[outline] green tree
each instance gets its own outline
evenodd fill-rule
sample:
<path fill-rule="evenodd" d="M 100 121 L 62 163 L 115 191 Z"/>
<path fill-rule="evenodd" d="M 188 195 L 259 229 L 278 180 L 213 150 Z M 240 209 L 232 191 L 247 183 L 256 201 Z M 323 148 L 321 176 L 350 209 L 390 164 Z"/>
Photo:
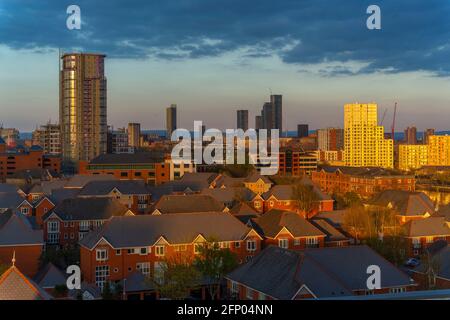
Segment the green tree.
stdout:
<path fill-rule="evenodd" d="M 149 277 L 146 281 L 154 286 L 162 298 L 174 300 L 182 300 L 188 298 L 190 290 L 194 289 L 198 285 L 201 278 L 200 272 L 196 269 L 192 263 L 192 259 L 184 255 L 180 254 L 169 259 L 165 259 L 161 266 L 162 269 L 157 272 L 153 272 L 153 276 Z"/>
<path fill-rule="evenodd" d="M 62 248 L 51 247 L 47 247 L 45 251 L 43 251 L 39 259 L 40 267 L 44 267 L 46 264 L 50 263 L 54 264 L 57 268 L 64 269 L 68 267 L 66 266 L 77 264 L 78 266 L 80 259 L 80 252 L 78 244 L 73 246 L 69 246 Z"/>
<path fill-rule="evenodd" d="M 114 300 L 115 297 L 113 289 L 111 287 L 110 283 L 107 281 L 104 285 L 102 292 L 102 299 L 105 300 Z"/>
<path fill-rule="evenodd" d="M 297 206 L 300 211 L 305 213 L 306 217 L 311 212 L 314 207 L 314 203 L 319 199 L 318 196 L 311 185 L 297 184 L 292 187 L 292 199 L 297 202 Z"/>
<path fill-rule="evenodd" d="M 209 281 L 208 292 L 213 300 L 217 297 L 223 277 L 237 267 L 238 261 L 236 254 L 227 249 L 221 249 L 219 243 L 214 239 L 212 238 L 201 244 L 197 244 L 197 249 L 199 253 L 194 260 L 195 265 L 203 277 Z"/>

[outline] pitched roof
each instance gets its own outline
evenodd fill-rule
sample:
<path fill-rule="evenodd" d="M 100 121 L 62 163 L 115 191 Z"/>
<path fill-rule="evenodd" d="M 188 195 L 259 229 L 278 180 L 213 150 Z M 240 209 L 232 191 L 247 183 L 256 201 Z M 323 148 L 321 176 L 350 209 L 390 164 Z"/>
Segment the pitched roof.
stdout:
<path fill-rule="evenodd" d="M 408 276 L 367 246 L 356 246 L 329 248 L 309 249 L 301 251 L 292 251 L 273 246 L 269 246 L 249 262 L 239 267 L 225 277 L 277 299 L 292 299 L 304 285 L 318 298 L 346 296 L 353 295 L 353 291 L 366 289 L 367 273 L 367 267 L 371 265 L 377 265 L 384 271 L 381 280 L 381 287 L 403 287 L 411 284 Z"/>
<path fill-rule="evenodd" d="M 268 191 L 261 196 L 267 201 L 271 196 L 275 196 L 276 199 L 281 200 L 293 200 L 293 191 L 294 185 L 275 185 Z M 330 196 L 321 191 L 309 178 L 303 177 L 299 182 L 300 184 L 305 185 L 311 186 L 313 191 L 317 196 L 319 201 L 332 200 Z"/>
<path fill-rule="evenodd" d="M 325 241 L 344 241 L 349 240 L 347 237 L 338 230 L 330 223 L 325 219 L 315 219 L 310 222 L 315 226 L 321 231 L 325 234 L 326 234 Z"/>
<path fill-rule="evenodd" d="M 273 182 L 266 176 L 262 175 L 258 172 L 254 172 L 252 173 L 244 179 L 244 182 L 249 183 L 254 183 L 258 181 L 260 179 L 262 179 L 263 182 L 267 184 L 273 184 Z"/>
<path fill-rule="evenodd" d="M 0 183 L 0 193 L 17 193 L 19 189 L 18 187 L 12 184 L 2 183 Z"/>
<path fill-rule="evenodd" d="M 33 281 L 20 272 L 16 266 L 12 265 L 0 278 L 0 300 L 49 300 L 53 298 L 45 291 L 41 288 Z"/>
<path fill-rule="evenodd" d="M 153 246 L 161 236 L 171 244 L 181 244 L 190 243 L 196 239 L 199 234 L 207 239 L 212 237 L 220 241 L 235 241 L 243 239 L 250 230 L 250 229 L 230 214 L 221 212 L 205 212 L 201 213 L 174 214 L 162 215 L 150 215 L 132 216 L 114 217 L 99 229 L 86 235 L 79 243 L 91 250 L 102 237 L 107 241 L 115 248 L 124 248 L 148 246 Z"/>
<path fill-rule="evenodd" d="M 241 198 L 241 200 L 246 201 L 250 201 L 254 198 L 256 194 L 247 188 L 243 187 L 230 187 L 228 188 L 213 188 L 215 189 L 207 188 L 202 190 L 201 193 L 204 194 L 209 195 L 213 197 L 220 202 L 227 203 L 231 202 L 236 201 Z"/>
<path fill-rule="evenodd" d="M 427 250 L 428 252 L 433 247 L 437 245 L 438 248 L 432 252 L 430 252 L 433 261 L 436 265 L 435 271 L 437 271 L 437 276 L 446 279 L 450 280 L 450 246 L 444 241 L 437 241 L 430 246 Z M 424 273 L 427 272 L 427 265 L 423 263 L 422 263 L 413 270 L 416 272 Z"/>
<path fill-rule="evenodd" d="M 237 216 L 241 215 L 258 216 L 261 214 L 246 203 L 244 202 L 240 202 L 238 203 L 237 203 L 231 208 L 229 212 L 234 215 Z"/>
<path fill-rule="evenodd" d="M 49 288 L 53 288 L 58 285 L 65 285 L 67 277 L 65 273 L 64 273 L 54 265 L 52 263 L 48 263 L 45 267 L 40 270 L 34 277 L 34 281 L 42 288 L 46 289 Z"/>
<path fill-rule="evenodd" d="M 44 243 L 43 238 L 43 230 L 35 230 L 30 222 L 27 217 L 22 214 L 18 212 L 10 210 L 0 215 L 0 246 L 23 245 L 41 245 Z"/>
<path fill-rule="evenodd" d="M 64 184 L 64 188 L 77 188 L 81 189 L 82 188 L 87 184 L 92 181 L 105 181 L 118 180 L 115 176 L 111 175 L 104 174 L 98 175 L 79 175 L 79 174 L 72 177 Z"/>
<path fill-rule="evenodd" d="M 72 199 L 77 197 L 80 191 L 80 189 L 72 189 L 61 188 L 57 189 L 53 189 L 51 195 L 48 196 L 51 201 L 56 205 L 60 204 L 62 202 L 67 199 Z"/>
<path fill-rule="evenodd" d="M 120 216 L 125 214 L 130 210 L 116 199 L 110 198 L 75 198 L 73 199 L 65 199 L 52 210 L 45 215 L 43 219 L 47 219 L 50 215 L 55 214 L 61 219 L 67 221 L 94 220 L 106 220 L 114 216 Z"/>
<path fill-rule="evenodd" d="M 386 177 L 403 176 L 394 170 L 378 167 L 358 167 L 336 166 L 321 166 L 321 170 L 328 173 L 335 173 L 339 171 L 347 175 L 363 177 L 370 178 L 382 177 Z M 407 177 L 404 174 L 403 177 Z M 413 177 L 414 176 L 408 176 Z"/>
<path fill-rule="evenodd" d="M 240 187 L 244 186 L 244 184 L 245 178 L 237 178 L 231 177 L 225 174 L 224 174 L 220 176 L 215 185 L 215 188 L 219 188 L 226 187 L 226 188 L 231 187 Z"/>
<path fill-rule="evenodd" d="M 302 237 L 325 236 L 325 234 L 297 213 L 273 209 L 252 220 L 252 225 L 255 225 L 255 229 L 263 235 L 264 237 L 275 238 L 282 229 L 285 228 L 295 237 Z"/>
<path fill-rule="evenodd" d="M 383 206 L 384 207 L 392 204 L 393 208 L 401 215 L 406 216 L 419 216 L 423 215 L 427 213 L 431 215 L 434 214 L 435 210 L 434 204 L 428 196 L 422 192 L 414 192 L 398 190 L 385 190 L 378 194 L 368 202 L 371 205 Z"/>
<path fill-rule="evenodd" d="M 450 222 L 446 221 L 445 217 L 428 217 L 430 218 L 412 220 L 406 223 L 404 226 L 409 237 L 432 236 L 440 236 L 445 235 L 450 236 Z"/>
<path fill-rule="evenodd" d="M 107 195 L 116 189 L 122 194 L 129 195 L 142 195 L 150 193 L 145 184 L 144 180 L 113 180 L 111 181 L 90 181 L 83 187 L 78 196 L 98 196 Z"/>
<path fill-rule="evenodd" d="M 159 163 L 164 161 L 164 153 L 156 152 L 138 152 L 131 154 L 126 153 L 120 154 L 102 154 L 91 160 L 89 164 L 140 164 Z"/>
<path fill-rule="evenodd" d="M 16 192 L 12 192 L 14 193 L 0 193 L 0 209 L 16 209 L 25 199 L 20 195 Z"/>
<path fill-rule="evenodd" d="M 189 195 L 165 195 L 160 198 L 158 202 L 154 205 L 153 210 L 157 210 L 161 213 L 165 214 L 170 213 L 188 213 L 197 212 L 218 211 L 222 211 L 224 208 L 224 204 L 219 202 L 213 197 L 209 195 L 195 194 Z"/>

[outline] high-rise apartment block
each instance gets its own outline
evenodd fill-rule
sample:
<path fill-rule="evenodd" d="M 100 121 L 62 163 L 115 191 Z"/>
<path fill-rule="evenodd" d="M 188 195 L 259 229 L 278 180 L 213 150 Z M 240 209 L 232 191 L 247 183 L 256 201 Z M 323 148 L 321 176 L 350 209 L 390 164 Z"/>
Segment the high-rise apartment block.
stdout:
<path fill-rule="evenodd" d="M 89 160 L 107 152 L 107 82 L 104 71 L 104 61 L 105 55 L 100 54 L 68 53 L 61 56 L 62 66 L 60 70 L 60 119 L 62 150 L 63 160 L 75 163 L 81 160 Z"/>
<path fill-rule="evenodd" d="M 428 144 L 428 139 L 430 136 L 435 135 L 435 129 L 429 128 L 431 129 L 427 129 L 424 131 L 423 138 L 423 142 L 424 144 Z"/>
<path fill-rule="evenodd" d="M 428 165 L 435 166 L 450 166 L 450 136 L 446 135 L 432 135 L 428 137 Z"/>
<path fill-rule="evenodd" d="M 61 154 L 61 147 L 60 126 L 57 124 L 53 124 L 49 122 L 45 125 L 40 126 L 40 128 L 36 129 L 32 134 L 33 145 L 40 145 L 43 149 L 44 153 L 53 155 L 57 155 Z"/>
<path fill-rule="evenodd" d="M 343 150 L 344 142 L 344 130 L 340 128 L 328 128 L 324 129 L 317 129 L 318 145 L 318 149 L 324 151 L 334 151 Z"/>
<path fill-rule="evenodd" d="M 177 129 L 177 106 L 176 104 L 172 104 L 171 106 L 166 109 L 166 135 L 168 139 L 170 139 L 173 131 Z"/>
<path fill-rule="evenodd" d="M 355 103 L 344 105 L 344 139 L 345 161 L 347 166 L 361 167 L 374 166 L 388 168 L 393 168 L 393 139 L 384 139 L 384 127 L 377 124 L 377 104 L 373 103 L 366 104 Z"/>
<path fill-rule="evenodd" d="M 139 148 L 140 146 L 140 138 L 141 128 L 140 123 L 129 123 L 128 126 L 128 145 L 135 150 Z"/>
<path fill-rule="evenodd" d="M 404 132 L 404 142 L 407 144 L 417 144 L 417 131 L 416 127 L 412 126 L 414 127 L 407 127 Z"/>
<path fill-rule="evenodd" d="M 248 129 L 248 110 L 237 110 L 237 129 L 242 129 L 243 131 L 247 131 Z"/>
<path fill-rule="evenodd" d="M 406 171 L 417 169 L 428 164 L 428 146 L 421 144 L 402 144 L 398 146 L 398 169 Z"/>

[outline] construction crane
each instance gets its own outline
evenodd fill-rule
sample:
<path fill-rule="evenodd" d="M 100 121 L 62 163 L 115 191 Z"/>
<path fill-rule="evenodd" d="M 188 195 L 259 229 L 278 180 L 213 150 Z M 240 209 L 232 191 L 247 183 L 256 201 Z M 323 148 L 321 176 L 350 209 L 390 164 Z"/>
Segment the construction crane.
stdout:
<path fill-rule="evenodd" d="M 397 102 L 395 102 L 394 112 L 393 116 L 393 120 L 391 130 L 391 137 L 395 142 L 395 136 L 394 138 L 395 130 L 395 124 L 396 118 L 397 106 Z"/>
<path fill-rule="evenodd" d="M 387 112 L 388 109 L 386 108 L 385 107 L 382 118 L 380 125 L 382 126 L 386 116 Z"/>

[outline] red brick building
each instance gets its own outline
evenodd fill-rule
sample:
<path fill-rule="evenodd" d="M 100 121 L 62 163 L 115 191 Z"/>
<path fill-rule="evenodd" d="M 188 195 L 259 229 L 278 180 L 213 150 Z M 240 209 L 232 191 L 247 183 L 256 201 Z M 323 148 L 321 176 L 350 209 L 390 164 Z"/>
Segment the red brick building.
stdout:
<path fill-rule="evenodd" d="M 79 161 L 79 174 L 86 175 L 96 175 L 103 174 L 112 175 L 119 179 L 126 180 L 143 180 L 149 184 L 160 184 L 167 181 L 170 181 L 170 164 L 165 162 L 164 155 L 147 152 L 141 152 L 143 153 L 127 154 L 103 154 L 93 159 L 89 162 L 83 161 Z"/>
<path fill-rule="evenodd" d="M 323 167 L 318 171 L 312 173 L 312 181 L 318 185 L 322 191 L 330 194 L 335 193 L 339 193 L 343 194 L 349 192 L 353 192 L 357 193 L 363 197 L 369 197 L 384 190 L 394 190 L 415 191 L 415 180 L 414 176 L 399 175 L 393 171 L 387 169 L 379 168 L 333 167 Z"/>
<path fill-rule="evenodd" d="M 230 214 L 221 212 L 206 212 L 204 213 L 193 213 L 113 217 L 100 232 L 89 234 L 80 241 L 81 251 L 81 267 L 84 280 L 102 287 L 106 281 L 118 282 L 128 278 L 135 272 L 140 272 L 146 276 L 151 275 L 156 276 L 160 274 L 162 265 L 166 260 L 181 254 L 189 258 L 194 258 L 198 253 L 197 248 L 210 238 L 214 238 L 222 248 L 231 250 L 237 254 L 240 263 L 247 261 L 261 250 L 261 238 L 255 230 L 246 226 Z"/>
<path fill-rule="evenodd" d="M 28 276 L 33 276 L 37 273 L 39 265 L 39 258 L 44 247 L 43 234 L 42 230 L 35 230 L 27 217 L 16 211 L 10 211 L 0 214 L 0 263 L 9 265 L 14 253 L 17 261 L 17 266 L 22 272 Z"/>
<path fill-rule="evenodd" d="M 44 241 L 49 245 L 57 245 L 61 246 L 77 244 L 88 232 L 97 229 L 114 216 L 133 215 L 131 211 L 117 200 L 108 198 L 76 198 L 64 200 L 52 210 L 43 216 Z"/>
<path fill-rule="evenodd" d="M 409 221 L 404 225 L 405 231 L 405 237 L 409 243 L 408 250 L 409 256 L 420 256 L 425 253 L 425 250 L 436 242 L 436 241 L 443 240 L 450 244 L 450 223 L 443 217 L 428 217 L 430 218 Z"/>
<path fill-rule="evenodd" d="M 37 146 L 33 146 L 28 149 L 21 147 L 15 149 L 9 150 L 6 149 L 6 145 L 0 141 L 0 180 L 4 180 L 9 176 L 13 175 L 20 171 L 36 169 L 46 169 L 55 171 L 56 173 L 60 173 L 61 169 L 61 158 L 53 155 L 46 155 L 41 147 Z"/>

